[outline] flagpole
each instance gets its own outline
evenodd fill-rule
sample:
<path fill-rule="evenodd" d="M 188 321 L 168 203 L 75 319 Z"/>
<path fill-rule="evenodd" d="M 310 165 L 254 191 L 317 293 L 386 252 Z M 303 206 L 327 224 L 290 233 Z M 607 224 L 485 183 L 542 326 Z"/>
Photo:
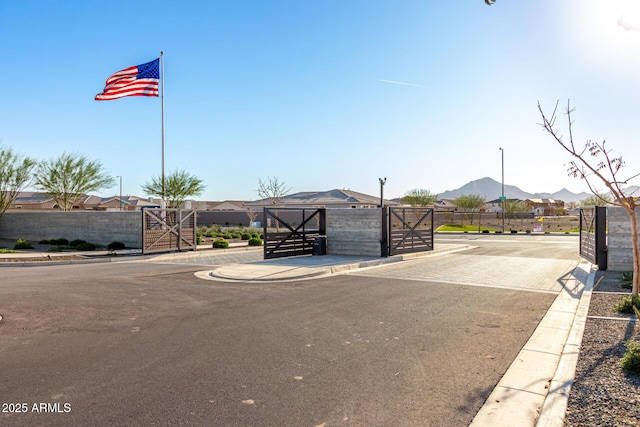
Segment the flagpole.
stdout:
<path fill-rule="evenodd" d="M 162 50 L 160 53 L 160 64 L 161 68 L 160 72 L 161 94 L 161 109 L 162 131 L 162 171 L 161 175 L 162 185 L 162 193 L 161 208 L 164 209 L 166 208 L 165 178 L 165 124 L 164 101 L 164 53 Z"/>

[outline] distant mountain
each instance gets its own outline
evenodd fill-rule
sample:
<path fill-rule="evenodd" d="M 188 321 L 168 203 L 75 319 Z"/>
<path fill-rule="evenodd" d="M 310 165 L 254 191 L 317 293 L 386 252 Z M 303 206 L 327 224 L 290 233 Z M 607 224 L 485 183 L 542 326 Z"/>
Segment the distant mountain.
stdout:
<path fill-rule="evenodd" d="M 500 197 L 502 193 L 502 184 L 489 177 L 486 177 L 481 179 L 470 182 L 457 189 L 446 191 L 438 195 L 438 199 L 454 199 L 462 195 L 474 194 L 484 197 L 487 201 L 494 200 Z M 578 203 L 592 194 L 584 192 L 576 194 L 566 189 L 563 189 L 554 193 L 529 193 L 522 190 L 515 186 L 504 185 L 504 194 L 509 199 L 520 199 L 522 200 L 534 198 L 549 198 L 561 200 L 565 202 L 574 202 Z"/>

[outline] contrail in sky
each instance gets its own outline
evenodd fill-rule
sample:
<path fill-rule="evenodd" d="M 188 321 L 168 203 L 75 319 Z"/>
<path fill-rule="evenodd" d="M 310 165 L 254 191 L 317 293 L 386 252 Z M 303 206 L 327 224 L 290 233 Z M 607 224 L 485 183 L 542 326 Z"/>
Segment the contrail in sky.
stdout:
<path fill-rule="evenodd" d="M 396 81 L 390 80 L 381 79 L 378 81 L 383 82 L 395 84 L 408 86 L 424 88 L 428 88 L 427 87 L 422 85 L 409 83 Z"/>

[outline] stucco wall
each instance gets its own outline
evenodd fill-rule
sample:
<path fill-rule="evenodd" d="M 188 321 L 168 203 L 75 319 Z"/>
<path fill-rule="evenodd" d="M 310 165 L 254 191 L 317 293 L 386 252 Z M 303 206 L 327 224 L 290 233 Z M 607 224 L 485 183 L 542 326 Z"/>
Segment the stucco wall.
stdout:
<path fill-rule="evenodd" d="M 381 213 L 380 209 L 327 209 L 326 214 L 327 246 L 327 253 L 337 255 L 381 256 L 380 242 L 381 230 Z"/>
<path fill-rule="evenodd" d="M 627 212 L 622 207 L 607 207 L 607 213 L 608 231 L 607 236 L 608 252 L 608 256 L 607 260 L 608 264 L 607 269 L 613 271 L 633 271 L 633 258 L 630 219 Z M 636 218 L 640 224 L 640 211 L 636 211 Z"/>
<path fill-rule="evenodd" d="M 7 239 L 22 239 L 36 241 L 63 238 L 70 240 L 79 239 L 101 245 L 107 245 L 114 241 L 119 241 L 131 248 L 142 248 L 142 220 L 140 211 L 122 212 L 112 211 L 89 211 L 71 212 L 54 211 L 52 212 L 6 212 L 0 219 L 0 238 Z"/>

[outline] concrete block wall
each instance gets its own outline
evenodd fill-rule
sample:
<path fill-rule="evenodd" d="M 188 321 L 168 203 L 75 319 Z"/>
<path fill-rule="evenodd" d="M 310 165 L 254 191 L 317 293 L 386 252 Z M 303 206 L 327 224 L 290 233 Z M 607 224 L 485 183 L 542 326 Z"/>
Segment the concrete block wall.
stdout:
<path fill-rule="evenodd" d="M 377 257 L 381 256 L 380 242 L 381 230 L 381 213 L 380 209 L 346 209 L 326 209 L 326 216 L 327 244 L 327 253 L 335 255 L 346 255 L 369 256 Z"/>
<path fill-rule="evenodd" d="M 119 241 L 131 248 L 142 248 L 142 213 L 138 211 L 76 211 L 64 212 L 60 211 L 44 212 L 18 212 L 10 211 L 0 217 L 0 238 L 14 240 L 21 239 L 36 241 L 63 238 L 70 240 L 79 239 L 101 245 L 107 245 L 114 241 Z"/>
<path fill-rule="evenodd" d="M 608 226 L 607 241 L 608 247 L 607 260 L 608 264 L 607 269 L 611 271 L 633 271 L 633 259 L 630 218 L 627 212 L 622 207 L 607 207 L 607 218 Z M 636 214 L 637 221 L 640 225 L 640 209 Z"/>

